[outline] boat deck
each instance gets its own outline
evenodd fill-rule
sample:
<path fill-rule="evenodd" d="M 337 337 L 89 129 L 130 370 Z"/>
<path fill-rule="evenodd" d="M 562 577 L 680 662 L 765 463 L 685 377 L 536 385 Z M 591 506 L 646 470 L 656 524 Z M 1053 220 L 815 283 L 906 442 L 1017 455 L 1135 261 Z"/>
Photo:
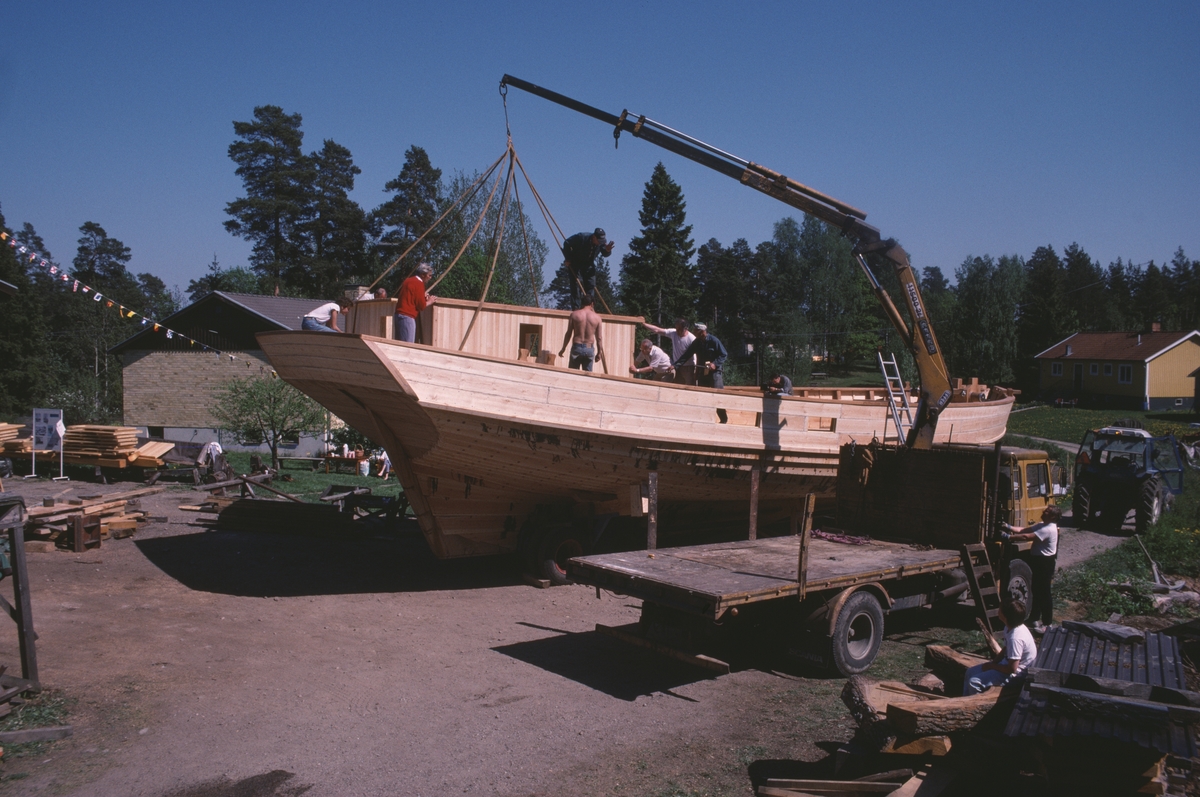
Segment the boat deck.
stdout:
<path fill-rule="evenodd" d="M 736 542 L 577 557 L 570 561 L 570 576 L 579 582 L 715 618 L 734 606 L 797 595 L 799 583 L 800 536 L 788 536 Z M 908 544 L 873 540 L 869 545 L 852 545 L 820 539 L 809 539 L 806 592 L 849 587 L 856 584 L 885 581 L 916 574 L 946 570 L 960 566 L 960 552 L 947 549 L 921 549 Z"/>

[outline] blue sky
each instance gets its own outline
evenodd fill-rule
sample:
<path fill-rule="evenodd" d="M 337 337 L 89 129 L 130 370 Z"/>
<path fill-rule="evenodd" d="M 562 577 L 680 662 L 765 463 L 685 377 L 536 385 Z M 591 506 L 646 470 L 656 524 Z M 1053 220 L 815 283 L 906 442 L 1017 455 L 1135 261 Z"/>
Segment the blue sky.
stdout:
<path fill-rule="evenodd" d="M 771 168 L 867 211 L 868 221 L 906 245 L 916 267 L 939 266 L 949 277 L 968 255 L 1030 254 L 1038 246 L 1080 244 L 1099 262 L 1169 260 L 1178 246 L 1200 259 L 1200 3 L 870 3 L 743 2 L 730 4 L 395 2 L 96 3 L 0 1 L 0 206 L 10 228 L 32 222 L 59 263 L 70 263 L 82 223 L 94 220 L 132 249 L 131 270 L 152 272 L 179 288 L 203 274 L 215 254 L 224 267 L 247 265 L 249 244 L 224 232 L 225 204 L 242 194 L 228 151 L 234 120 L 250 120 L 255 105 L 274 104 L 303 115 L 306 152 L 330 138 L 349 148 L 362 171 L 353 197 L 367 210 L 386 200 L 382 185 L 399 173 L 408 146 L 421 145 L 443 172 L 483 170 L 504 151 L 506 129 L 497 81 L 506 72 L 617 114 L 626 108 Z M 644 183 L 659 160 L 684 190 L 695 241 L 765 240 L 789 208 L 702 167 L 625 135 L 617 150 L 605 125 L 514 89 L 507 98 L 514 143 L 535 184 L 568 234 L 601 225 L 617 243 L 613 269 L 637 230 Z"/>

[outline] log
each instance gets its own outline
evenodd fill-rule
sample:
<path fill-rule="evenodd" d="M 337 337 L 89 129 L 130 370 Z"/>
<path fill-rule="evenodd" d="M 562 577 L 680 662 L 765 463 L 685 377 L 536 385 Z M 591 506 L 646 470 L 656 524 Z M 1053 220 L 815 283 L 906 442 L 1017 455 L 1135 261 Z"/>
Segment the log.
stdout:
<path fill-rule="evenodd" d="M 987 662 L 986 658 L 958 651 L 948 646 L 942 645 L 930 645 L 925 648 L 925 656 L 924 663 L 945 685 L 946 694 L 961 694 L 965 673 L 970 667 Z"/>
<path fill-rule="evenodd" d="M 1010 709 L 1020 691 L 1016 685 L 1007 689 L 994 688 L 981 694 L 940 700 L 889 704 L 887 711 L 887 720 L 902 733 L 916 736 L 941 734 L 971 730 L 993 710 Z"/>
<path fill-rule="evenodd" d="M 1100 718 L 1125 723 L 1143 723 L 1148 721 L 1158 724 L 1166 724 L 1170 720 L 1192 725 L 1200 721 L 1200 708 L 1162 703 L 1128 697 L 1103 694 L 1034 683 L 1028 686 L 1034 695 L 1041 695 L 1069 714 Z"/>

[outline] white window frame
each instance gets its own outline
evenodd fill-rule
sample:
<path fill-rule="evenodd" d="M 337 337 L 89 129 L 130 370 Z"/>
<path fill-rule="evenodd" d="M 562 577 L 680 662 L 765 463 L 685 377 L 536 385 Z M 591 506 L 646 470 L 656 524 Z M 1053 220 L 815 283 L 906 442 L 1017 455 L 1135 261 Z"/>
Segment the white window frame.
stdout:
<path fill-rule="evenodd" d="M 1063 366 L 1062 362 L 1051 362 L 1051 376 L 1055 377 L 1059 377 L 1063 376 Z"/>
<path fill-rule="evenodd" d="M 1104 371 L 1103 375 L 1110 378 L 1113 374 L 1113 363 L 1104 363 Z"/>
<path fill-rule="evenodd" d="M 1123 364 L 1118 366 L 1118 384 L 1132 384 L 1133 370 L 1133 366 L 1130 364 Z"/>
<path fill-rule="evenodd" d="M 1099 373 L 1099 365 L 1096 363 L 1091 363 L 1089 366 L 1089 376 L 1097 376 Z"/>

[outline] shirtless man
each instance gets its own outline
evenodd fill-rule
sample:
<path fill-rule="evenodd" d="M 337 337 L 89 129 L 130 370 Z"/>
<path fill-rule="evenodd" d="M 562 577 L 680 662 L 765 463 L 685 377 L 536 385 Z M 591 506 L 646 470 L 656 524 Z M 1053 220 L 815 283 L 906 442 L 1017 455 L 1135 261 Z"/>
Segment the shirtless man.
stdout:
<path fill-rule="evenodd" d="M 568 329 L 558 356 L 562 358 L 573 337 L 574 339 L 568 367 L 590 372 L 596 359 L 603 360 L 602 320 L 593 308 L 593 297 L 585 293 L 581 298 L 581 307 L 570 314 Z"/>

